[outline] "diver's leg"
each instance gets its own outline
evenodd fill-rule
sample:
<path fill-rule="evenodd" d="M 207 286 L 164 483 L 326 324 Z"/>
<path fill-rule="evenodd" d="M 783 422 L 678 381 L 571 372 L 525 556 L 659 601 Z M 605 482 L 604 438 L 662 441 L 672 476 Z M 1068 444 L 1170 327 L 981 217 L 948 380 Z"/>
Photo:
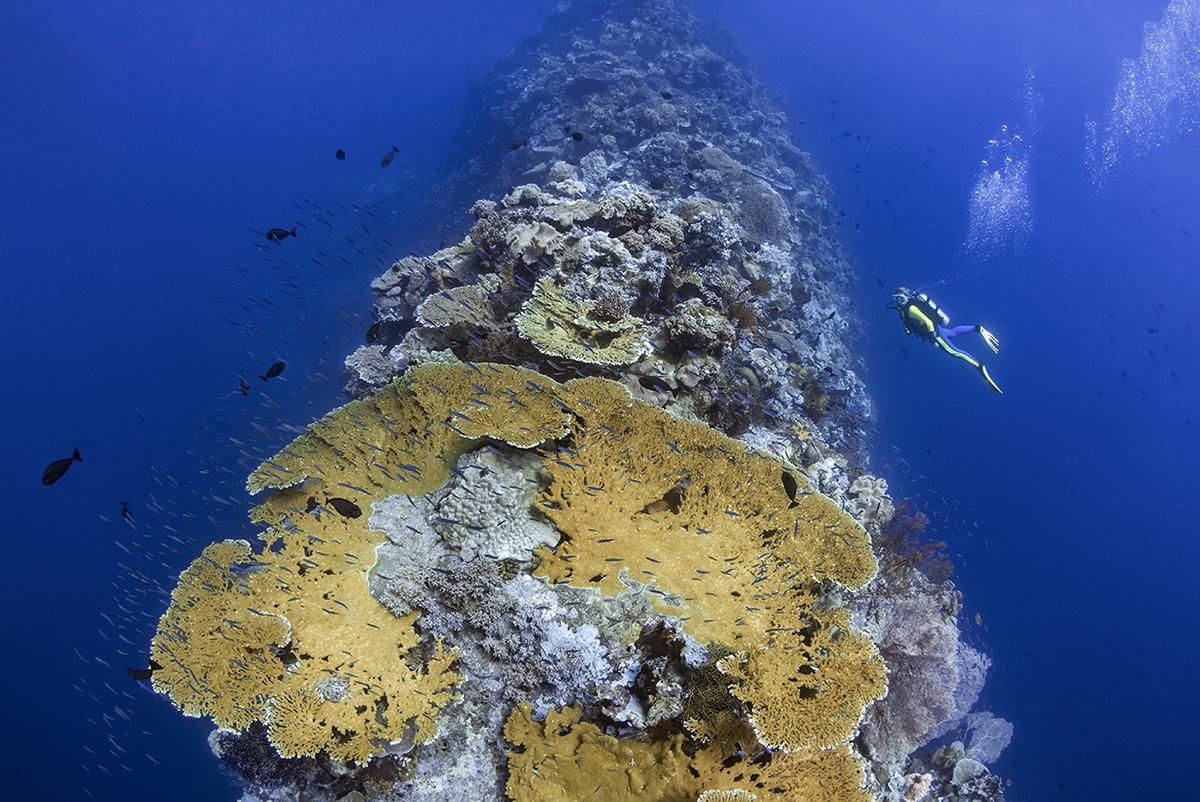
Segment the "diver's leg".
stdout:
<path fill-rule="evenodd" d="M 937 346 L 952 356 L 962 360 L 978 370 L 990 388 L 996 392 L 1002 394 L 1003 392 L 990 376 L 985 366 L 965 351 L 962 351 L 951 346 L 948 341 L 941 336 L 934 338 Z"/>
<path fill-rule="evenodd" d="M 961 334 L 975 331 L 979 332 L 985 343 L 993 353 L 998 353 L 999 347 L 998 339 L 982 325 L 976 324 L 966 324 L 952 327 L 947 327 L 937 326 L 938 332 L 945 340 L 949 340 Z"/>

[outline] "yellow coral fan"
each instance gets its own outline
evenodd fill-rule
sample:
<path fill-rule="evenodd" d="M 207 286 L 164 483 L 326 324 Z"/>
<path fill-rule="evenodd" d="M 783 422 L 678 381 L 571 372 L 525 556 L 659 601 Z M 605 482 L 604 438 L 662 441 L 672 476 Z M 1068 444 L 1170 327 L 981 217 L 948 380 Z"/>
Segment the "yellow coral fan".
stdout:
<path fill-rule="evenodd" d="M 506 791 L 510 799 L 533 802 L 575 802 L 590 799 L 612 802 L 650 802 L 688 799 L 693 780 L 686 770 L 688 759 L 682 748 L 683 736 L 677 735 L 664 742 L 645 743 L 631 739 L 618 739 L 604 734 L 595 725 L 580 721 L 580 711 L 576 708 L 551 711 L 543 722 L 533 721 L 530 705 L 526 702 L 513 711 L 504 728 L 505 738 L 517 748 L 508 753 L 509 777 Z"/>
<path fill-rule="evenodd" d="M 866 705 L 886 694 L 887 682 L 886 668 L 872 640 L 850 628 L 846 610 L 811 611 L 799 637 L 780 639 L 755 647 L 748 652 L 724 657 L 716 663 L 723 672 L 742 681 L 731 688 L 731 693 L 752 706 L 752 719 L 760 740 L 770 746 L 794 750 L 809 747 L 827 748 L 853 737 Z"/>
<path fill-rule="evenodd" d="M 282 757 L 296 757 L 315 754 L 323 745 L 322 739 L 324 722 L 321 712 L 322 700 L 314 693 L 299 689 L 281 692 L 271 698 L 267 706 L 265 720 L 267 724 L 268 739 Z"/>
<path fill-rule="evenodd" d="M 438 645 L 429 660 L 421 661 L 415 613 L 397 619 L 374 600 L 366 580 L 384 534 L 369 530 L 369 515 L 345 517 L 327 499 L 338 496 L 360 508 L 392 494 L 422 495 L 442 486 L 458 456 L 485 437 L 528 448 L 567 433 L 570 415 L 559 386 L 537 373 L 517 368 L 469 364 L 419 366 L 372 397 L 349 403 L 324 418 L 252 473 L 247 484 L 250 491 L 275 490 L 250 512 L 252 520 L 264 526 L 262 550 L 254 553 L 243 540 L 213 544 L 182 575 L 152 643 L 152 656 L 164 667 L 154 675 L 154 684 L 188 715 L 209 716 L 221 727 L 240 730 L 255 721 L 267 721 L 269 736 L 282 755 L 314 754 L 322 749 L 335 759 L 364 760 L 387 743 L 411 737 L 423 743 L 435 736 L 437 711 L 450 701 L 460 677 L 451 669 L 455 655 Z M 344 688 L 335 698 L 318 694 L 318 685 L 335 678 Z"/>
<path fill-rule="evenodd" d="M 662 612 L 677 617 L 692 636 L 739 654 L 718 664 L 737 683 L 731 691 L 750 707 L 762 743 L 793 748 L 833 745 L 846 739 L 869 701 L 883 694 L 883 668 L 869 641 L 853 632 L 836 611 L 815 612 L 810 587 L 822 580 L 856 588 L 870 579 L 876 568 L 865 531 L 806 483 L 784 486 L 781 463 L 697 423 L 686 422 L 638 401 L 616 382 L 587 378 L 561 385 L 535 372 L 503 365 L 422 365 L 368 399 L 351 402 L 324 418 L 249 476 L 249 490 L 275 489 L 250 515 L 266 527 L 258 553 L 240 540 L 214 544 L 183 573 L 154 639 L 155 685 L 189 715 L 210 715 L 220 726 L 240 730 L 255 720 L 275 720 L 273 739 L 284 751 L 362 760 L 391 740 L 432 738 L 437 711 L 448 702 L 459 679 L 440 643 L 432 659 L 422 661 L 415 613 L 396 619 L 372 598 L 366 578 L 384 535 L 369 530 L 369 516 L 347 516 L 327 500 L 338 496 L 362 509 L 391 494 L 425 495 L 443 484 L 459 455 L 488 437 L 525 449 L 541 445 L 552 481 L 537 505 L 567 535 L 557 548 L 539 550 L 541 576 L 613 593 L 644 585 Z M 318 694 L 318 685 L 334 678 L 343 685 L 337 695 Z M 793 693 L 773 686 L 778 681 L 804 688 Z M 300 722 L 314 734 L 287 733 Z"/>
<path fill-rule="evenodd" d="M 806 750 L 796 753 L 776 753 L 767 761 L 754 762 L 750 758 L 763 750 L 746 722 L 725 716 L 710 724 L 692 723 L 697 748 L 685 747 L 685 737 L 677 734 L 658 741 L 611 737 L 592 724 L 580 721 L 579 709 L 550 710 L 543 722 L 534 721 L 529 704 L 522 704 L 511 713 L 504 729 L 505 738 L 515 747 L 508 754 L 507 796 L 515 802 L 574 802 L 585 799 L 654 802 L 778 799 L 790 802 L 868 802 L 872 798 L 862 789 L 863 775 L 859 763 L 844 745 L 834 750 Z"/>
<path fill-rule="evenodd" d="M 626 365 L 635 362 L 648 348 L 646 329 L 641 319 L 628 315 L 617 321 L 602 320 L 594 316 L 594 302 L 577 302 L 570 299 L 550 279 L 545 278 L 538 284 L 530 298 L 524 304 L 516 322 L 518 331 L 541 352 L 589 364 Z"/>
<path fill-rule="evenodd" d="M 703 425 L 682 420 L 631 398 L 612 382 L 591 378 L 567 383 L 582 410 L 574 416 L 569 444 L 544 461 L 553 481 L 540 500 L 545 514 L 569 537 L 554 550 L 541 548 L 538 572 L 549 579 L 619 593 L 635 582 L 648 586 L 661 613 L 677 616 L 695 638 L 752 654 L 769 648 L 779 661 L 780 678 L 819 673 L 822 680 L 789 697 L 747 679 L 735 692 L 753 707 L 761 738 L 768 746 L 827 747 L 848 739 L 867 705 L 886 691 L 883 665 L 870 641 L 854 634 L 845 623 L 828 628 L 829 641 L 813 645 L 808 615 L 814 602 L 806 588 L 819 579 L 857 588 L 872 578 L 877 567 L 865 531 L 830 500 L 798 482 L 792 491 L 783 483 L 783 464 Z"/>
<path fill-rule="evenodd" d="M 763 799 L 777 799 L 789 802 L 870 802 L 872 796 L 863 789 L 864 776 L 860 762 L 844 744 L 832 749 L 804 749 L 794 752 L 774 752 L 768 761 L 751 761 L 752 757 L 763 749 L 747 722 L 724 715 L 712 722 L 688 722 L 688 728 L 704 747 L 696 751 L 691 767 L 705 793 L 699 799 L 745 799 L 739 793 Z M 733 794 L 723 798 L 720 793 Z"/>

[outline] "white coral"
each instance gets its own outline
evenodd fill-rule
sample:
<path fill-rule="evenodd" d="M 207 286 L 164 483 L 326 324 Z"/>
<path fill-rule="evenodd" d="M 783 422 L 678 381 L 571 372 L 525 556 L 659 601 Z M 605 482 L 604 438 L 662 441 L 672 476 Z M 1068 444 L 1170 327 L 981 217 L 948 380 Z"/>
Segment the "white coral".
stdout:
<path fill-rule="evenodd" d="M 510 559 L 528 563 L 534 549 L 542 545 L 553 546 L 559 541 L 558 532 L 551 525 L 531 517 L 531 506 L 539 489 L 536 477 L 540 462 L 535 455 L 504 453 L 490 446 L 465 455 L 458 461 L 459 472 L 451 481 L 437 505 L 434 527 L 446 543 L 457 549 L 464 560 L 471 560 L 481 555 L 493 559 Z"/>
<path fill-rule="evenodd" d="M 887 495 L 888 487 L 886 480 L 865 474 L 856 478 L 850 486 L 848 491 L 850 498 L 848 502 L 848 510 L 868 529 L 877 530 L 893 517 L 895 510 L 891 498 Z"/>

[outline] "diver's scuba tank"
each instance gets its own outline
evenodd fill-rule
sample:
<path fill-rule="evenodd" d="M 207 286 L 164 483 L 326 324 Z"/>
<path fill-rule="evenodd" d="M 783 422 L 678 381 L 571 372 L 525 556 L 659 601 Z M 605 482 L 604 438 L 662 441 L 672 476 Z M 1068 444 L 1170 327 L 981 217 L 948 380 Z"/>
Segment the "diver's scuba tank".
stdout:
<path fill-rule="evenodd" d="M 911 301 L 916 306 L 928 317 L 932 320 L 936 319 L 941 326 L 947 326 L 950 321 L 949 316 L 937 306 L 935 302 L 923 291 L 918 291 L 912 296 Z"/>

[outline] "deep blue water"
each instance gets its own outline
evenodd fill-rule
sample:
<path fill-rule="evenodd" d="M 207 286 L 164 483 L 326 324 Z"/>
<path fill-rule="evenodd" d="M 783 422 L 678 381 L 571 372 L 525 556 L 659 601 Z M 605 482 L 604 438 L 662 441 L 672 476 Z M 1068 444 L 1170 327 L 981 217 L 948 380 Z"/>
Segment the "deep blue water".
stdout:
<path fill-rule="evenodd" d="M 203 744 L 208 729 L 131 685 L 121 668 L 133 664 L 160 608 L 134 605 L 149 586 L 119 566 L 165 583 L 209 540 L 246 531 L 242 509 L 227 505 L 248 465 L 291 437 L 279 424 L 303 424 L 338 401 L 340 358 L 362 339 L 370 280 L 389 259 L 435 247 L 444 234 L 435 201 L 472 81 L 539 23 L 553 2 L 360 3 L 339 12 L 324 4 L 134 4 L 6 3 L 0 10 L 0 187 L 5 292 L 0 295 L 5 363 L 7 555 L 3 561 L 9 788 L 50 798 L 155 799 L 214 800 L 234 797 Z M 869 387 L 878 405 L 877 455 L 896 495 L 914 495 L 941 517 L 937 536 L 951 542 L 968 617 L 982 615 L 968 637 L 996 660 L 984 705 L 1016 723 L 1015 740 L 998 765 L 1014 800 L 1181 798 L 1195 717 L 1197 526 L 1200 425 L 1197 331 L 1200 137 L 1183 136 L 1141 158 L 1123 160 L 1098 191 L 1086 167 L 1085 117 L 1104 117 L 1124 58 L 1137 57 L 1146 21 L 1159 19 L 1164 2 L 810 2 L 701 0 L 696 9 L 724 26 L 792 118 L 796 140 L 828 174 L 845 214 L 843 240 L 858 271 Z M 1022 245 L 964 254 L 971 192 L 988 142 L 1004 124 L 1025 128 L 1031 225 Z M 928 284 L 957 322 L 986 322 L 1003 344 L 988 364 L 1007 394 L 993 397 L 970 371 L 904 336 L 885 302 L 895 284 Z M 51 489 L 39 485 L 40 470 L 78 445 L 86 459 Z M 301 239 L 266 248 L 256 229 L 300 223 Z M 282 381 L 265 386 L 254 376 L 279 357 L 289 362 Z M 120 500 L 130 500 L 138 531 L 120 522 Z M 120 616 L 119 603 L 135 615 L 115 629 L 100 615 Z M 377 162 L 393 143 L 401 150 L 386 173 Z M 1041 98 L 1031 126 L 1026 97 L 1031 86 Z M 248 399 L 235 392 L 240 373 L 255 386 Z"/>

